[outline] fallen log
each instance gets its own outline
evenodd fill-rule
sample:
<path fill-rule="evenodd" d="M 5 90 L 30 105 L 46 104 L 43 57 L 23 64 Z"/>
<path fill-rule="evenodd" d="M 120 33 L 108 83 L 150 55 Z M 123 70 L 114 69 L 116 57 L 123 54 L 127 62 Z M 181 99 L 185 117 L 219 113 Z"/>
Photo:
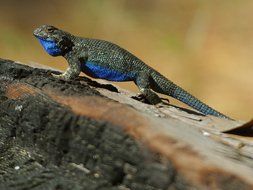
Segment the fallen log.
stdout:
<path fill-rule="evenodd" d="M 162 189 L 253 189 L 253 161 L 253 144 L 251 138 L 234 134 L 222 133 L 239 127 L 242 122 L 204 116 L 194 111 L 167 105 L 159 108 L 138 101 L 132 98 L 133 94 L 100 80 L 96 81 L 83 77 L 67 82 L 53 78 L 50 73 L 56 71 L 23 65 L 7 60 L 0 59 L 0 189 L 118 189 L 122 190 L 133 189 L 147 190 Z"/>

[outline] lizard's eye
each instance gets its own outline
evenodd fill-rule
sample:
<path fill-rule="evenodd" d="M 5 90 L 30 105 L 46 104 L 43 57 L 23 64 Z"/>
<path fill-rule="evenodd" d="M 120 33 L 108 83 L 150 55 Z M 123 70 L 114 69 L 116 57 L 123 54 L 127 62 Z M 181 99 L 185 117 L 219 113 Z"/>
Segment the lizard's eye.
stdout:
<path fill-rule="evenodd" d="M 52 28 L 47 28 L 47 32 L 50 33 L 51 33 L 55 30 Z"/>

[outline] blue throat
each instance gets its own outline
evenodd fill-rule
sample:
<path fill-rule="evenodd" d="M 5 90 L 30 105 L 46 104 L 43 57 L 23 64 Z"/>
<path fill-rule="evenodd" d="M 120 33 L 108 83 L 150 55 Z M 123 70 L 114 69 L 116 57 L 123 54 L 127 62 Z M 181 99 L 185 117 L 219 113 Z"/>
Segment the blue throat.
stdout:
<path fill-rule="evenodd" d="M 104 67 L 93 62 L 89 62 L 83 63 L 81 68 L 83 72 L 92 77 L 95 78 L 105 79 L 111 81 L 119 81 L 117 82 L 124 81 L 129 81 L 133 80 L 133 79 L 135 75 L 132 73 L 124 73 L 116 70 L 110 69 L 106 67 Z"/>
<path fill-rule="evenodd" d="M 51 55 L 52 56 L 57 56 L 61 55 L 61 49 L 58 47 L 56 42 L 52 40 L 46 39 L 44 39 L 37 37 L 39 41 L 47 53 Z"/>

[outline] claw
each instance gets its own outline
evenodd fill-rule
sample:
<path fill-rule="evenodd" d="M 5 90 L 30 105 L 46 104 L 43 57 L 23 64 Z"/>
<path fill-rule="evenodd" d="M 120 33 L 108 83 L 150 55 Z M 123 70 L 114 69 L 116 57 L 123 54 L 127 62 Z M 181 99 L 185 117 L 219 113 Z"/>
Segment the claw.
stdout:
<path fill-rule="evenodd" d="M 161 108 L 164 107 L 164 103 L 163 102 L 159 102 L 161 103 L 155 104 L 156 109 L 157 108 Z"/>
<path fill-rule="evenodd" d="M 167 102 L 168 103 L 170 103 L 170 100 L 166 98 L 160 98 L 163 100 Z"/>
<path fill-rule="evenodd" d="M 141 102 L 146 103 L 150 103 L 148 101 L 143 94 L 139 93 L 134 96 L 132 96 L 132 98 Z"/>

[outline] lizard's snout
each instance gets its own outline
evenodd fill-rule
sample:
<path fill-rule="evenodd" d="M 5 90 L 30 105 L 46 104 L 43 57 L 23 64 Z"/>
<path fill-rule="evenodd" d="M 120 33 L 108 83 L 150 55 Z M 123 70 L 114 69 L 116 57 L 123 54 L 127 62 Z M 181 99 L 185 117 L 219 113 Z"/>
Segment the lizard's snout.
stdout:
<path fill-rule="evenodd" d="M 33 31 L 33 35 L 38 38 L 45 38 L 46 36 L 46 35 L 42 28 L 38 27 L 40 28 L 38 28 Z"/>
<path fill-rule="evenodd" d="M 39 37 L 39 33 L 42 31 L 38 28 L 33 31 L 33 35 L 36 37 Z"/>

